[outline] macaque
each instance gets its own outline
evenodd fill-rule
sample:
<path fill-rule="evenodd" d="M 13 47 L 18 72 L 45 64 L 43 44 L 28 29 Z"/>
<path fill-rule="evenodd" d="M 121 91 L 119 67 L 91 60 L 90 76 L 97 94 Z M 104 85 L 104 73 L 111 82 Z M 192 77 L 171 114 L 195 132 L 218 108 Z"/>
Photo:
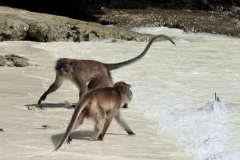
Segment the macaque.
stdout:
<path fill-rule="evenodd" d="M 78 87 L 79 91 L 79 98 L 88 90 L 105 86 L 112 86 L 113 84 L 110 71 L 130 64 L 140 59 L 146 54 L 153 42 L 157 39 L 161 37 L 163 37 L 168 40 L 175 45 L 174 41 L 172 39 L 165 35 L 157 35 L 151 39 L 146 47 L 142 53 L 136 57 L 132 59 L 123 62 L 110 64 L 104 63 L 98 61 L 90 60 L 81 60 L 75 59 L 61 58 L 57 60 L 55 68 L 56 72 L 56 77 L 54 82 L 49 88 L 40 98 L 38 102 L 39 105 L 40 103 L 46 99 L 47 95 L 57 90 L 62 84 L 65 79 L 69 79 L 71 81 Z M 127 104 L 124 104 L 125 107 L 127 107 Z"/>
<path fill-rule="evenodd" d="M 121 115 L 119 110 L 122 104 L 127 103 L 132 100 L 132 93 L 130 89 L 130 85 L 123 82 L 118 82 L 112 87 L 104 87 L 90 90 L 83 94 L 76 106 L 69 124 L 59 144 L 56 148 L 55 151 L 57 150 L 66 142 L 70 143 L 72 141 L 72 137 L 71 132 L 83 124 L 84 118 L 89 118 L 93 119 L 95 123 L 94 130 L 91 140 L 102 140 L 108 128 L 111 123 L 114 117 L 121 127 L 130 135 L 136 135 L 130 128 Z"/>

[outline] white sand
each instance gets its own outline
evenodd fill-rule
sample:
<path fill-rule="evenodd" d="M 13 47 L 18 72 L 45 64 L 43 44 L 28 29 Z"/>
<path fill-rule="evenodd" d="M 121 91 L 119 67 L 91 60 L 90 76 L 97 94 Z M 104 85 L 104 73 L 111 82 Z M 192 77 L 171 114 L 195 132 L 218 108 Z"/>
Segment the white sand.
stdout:
<path fill-rule="evenodd" d="M 0 132 L 0 159 L 78 159 L 156 159 L 188 159 L 181 145 L 174 141 L 173 135 L 169 134 L 160 134 L 156 131 L 157 119 L 146 119 L 142 111 L 135 108 L 131 108 L 131 104 L 129 109 L 121 109 L 123 116 L 132 129 L 138 135 L 134 136 L 128 136 L 118 125 L 115 120 L 111 125 L 105 137 L 104 141 L 95 142 L 89 141 L 93 128 L 93 122 L 86 120 L 83 126 L 73 133 L 74 139 L 70 145 L 65 144 L 58 152 L 51 153 L 59 142 L 64 132 L 72 114 L 73 110 L 63 108 L 65 100 L 72 102 L 76 102 L 78 98 L 78 92 L 75 86 L 71 83 L 67 82 L 56 92 L 49 95 L 43 104 L 46 108 L 45 110 L 29 111 L 26 106 L 35 106 L 39 98 L 46 90 L 53 81 L 55 77 L 53 68 L 55 63 L 56 58 L 51 56 L 50 53 L 42 49 L 38 49 L 29 47 L 37 43 L 31 42 L 2 42 L 0 45 L 0 55 L 13 53 L 25 56 L 30 59 L 30 63 L 39 65 L 30 67 L 18 68 L 0 67 L 0 96 L 1 100 L 0 107 L 0 127 L 6 132 Z M 38 129 L 43 125 L 48 125 L 52 127 L 48 129 Z"/>

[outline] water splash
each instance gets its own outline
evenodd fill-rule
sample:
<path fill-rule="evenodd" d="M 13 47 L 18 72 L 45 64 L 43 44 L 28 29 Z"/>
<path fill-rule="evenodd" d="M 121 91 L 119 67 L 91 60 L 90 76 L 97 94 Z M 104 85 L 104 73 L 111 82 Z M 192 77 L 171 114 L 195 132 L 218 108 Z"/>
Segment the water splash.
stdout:
<path fill-rule="evenodd" d="M 225 126 L 224 116 L 230 111 L 230 108 L 216 96 L 215 97 L 215 101 L 209 102 L 204 106 L 200 108 L 176 109 L 166 115 L 164 119 L 160 121 L 158 128 L 161 131 L 174 133 L 175 136 L 178 141 L 186 144 L 185 151 L 190 154 L 195 158 L 205 159 L 211 157 L 215 156 L 231 148 L 229 144 L 225 143 L 225 139 L 229 131 Z"/>
<path fill-rule="evenodd" d="M 218 98 L 215 91 L 215 101 L 211 102 L 209 102 L 204 106 L 201 108 L 199 108 L 199 111 L 203 111 L 212 112 L 224 114 L 231 111 L 230 109 L 224 102 L 220 101 L 219 96 Z"/>

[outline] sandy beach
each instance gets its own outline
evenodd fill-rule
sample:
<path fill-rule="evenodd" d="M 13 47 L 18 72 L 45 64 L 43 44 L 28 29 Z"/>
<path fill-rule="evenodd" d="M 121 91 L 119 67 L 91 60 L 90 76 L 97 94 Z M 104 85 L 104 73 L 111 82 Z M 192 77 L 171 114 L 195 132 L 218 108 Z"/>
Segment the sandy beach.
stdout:
<path fill-rule="evenodd" d="M 122 114 L 127 122 L 131 127 L 133 131 L 138 135 L 129 137 L 118 125 L 114 120 L 105 137 L 104 141 L 94 142 L 89 140 L 93 130 L 93 122 L 90 120 L 85 120 L 84 125 L 77 130 L 73 132 L 74 139 L 70 145 L 65 144 L 58 152 L 52 152 L 60 140 L 71 117 L 73 110 L 64 108 L 65 104 L 63 101 L 76 102 L 78 98 L 78 92 L 75 86 L 69 82 L 65 82 L 61 88 L 55 93 L 48 96 L 47 101 L 42 103 L 46 110 L 39 110 L 33 111 L 28 109 L 29 106 L 35 106 L 40 96 L 49 86 L 53 82 L 55 75 L 53 68 L 56 60 L 48 51 L 31 47 L 38 43 L 32 42 L 2 42 L 0 45 L 0 54 L 2 55 L 15 53 L 29 58 L 31 64 L 36 66 L 31 66 L 22 68 L 0 67 L 0 95 L 1 99 L 0 110 L 0 127 L 5 131 L 0 133 L 0 158 L 5 159 L 97 159 L 187 159 L 187 157 L 181 150 L 180 144 L 174 143 L 168 143 L 166 147 L 165 142 L 172 139 L 174 135 L 164 134 L 159 134 L 154 128 L 157 124 L 157 119 L 147 119 L 143 112 L 135 108 L 131 108 L 131 104 L 129 109 L 121 109 Z M 49 125 L 50 129 L 41 129 L 42 125 Z"/>

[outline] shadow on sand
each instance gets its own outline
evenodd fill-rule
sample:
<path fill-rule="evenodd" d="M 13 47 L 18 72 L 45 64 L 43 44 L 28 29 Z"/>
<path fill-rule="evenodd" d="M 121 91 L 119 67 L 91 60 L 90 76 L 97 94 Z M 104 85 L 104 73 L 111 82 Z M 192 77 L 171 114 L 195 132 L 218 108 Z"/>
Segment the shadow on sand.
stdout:
<path fill-rule="evenodd" d="M 91 134 L 92 136 L 93 131 L 74 131 L 73 133 L 72 131 L 73 141 L 74 139 L 83 140 L 90 140 Z M 54 147 L 58 147 L 57 146 L 61 140 L 64 134 L 65 133 L 61 133 L 61 134 L 52 135 L 51 139 L 54 146 Z"/>
<path fill-rule="evenodd" d="M 29 109 L 37 108 L 41 109 L 48 108 L 63 108 L 70 109 L 75 108 L 73 107 L 77 104 L 75 103 L 70 103 L 66 101 L 67 102 L 57 103 L 41 103 L 40 105 L 36 104 L 26 104 L 25 106 Z"/>
<path fill-rule="evenodd" d="M 82 131 L 76 131 L 72 132 L 73 141 L 74 140 L 85 140 L 89 141 L 93 133 L 93 131 L 84 131 L 80 130 Z M 51 139 L 54 146 L 56 148 L 57 146 L 60 142 L 64 134 L 65 133 L 61 133 L 61 134 L 52 135 Z M 105 137 L 109 135 L 124 135 L 126 134 L 110 133 L 106 133 Z"/>

